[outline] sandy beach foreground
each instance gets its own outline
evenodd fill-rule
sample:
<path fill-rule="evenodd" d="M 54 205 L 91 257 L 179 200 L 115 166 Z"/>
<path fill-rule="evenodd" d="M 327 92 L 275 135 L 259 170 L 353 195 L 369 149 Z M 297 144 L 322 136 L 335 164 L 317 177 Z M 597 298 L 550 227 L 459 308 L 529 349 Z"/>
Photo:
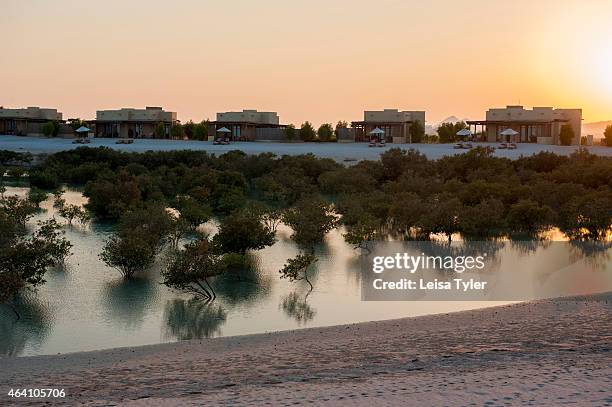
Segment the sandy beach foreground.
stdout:
<path fill-rule="evenodd" d="M 589 405 L 612 405 L 612 293 L 591 296 L 541 301 L 465 312 L 369 323 L 159 345 L 63 355 L 0 359 L 0 404 L 37 404 L 41 401 L 7 399 L 9 388 L 64 388 L 68 397 L 51 403 L 74 405 L 247 405 L 339 404 L 360 405 L 555 405 L 566 404 Z"/>

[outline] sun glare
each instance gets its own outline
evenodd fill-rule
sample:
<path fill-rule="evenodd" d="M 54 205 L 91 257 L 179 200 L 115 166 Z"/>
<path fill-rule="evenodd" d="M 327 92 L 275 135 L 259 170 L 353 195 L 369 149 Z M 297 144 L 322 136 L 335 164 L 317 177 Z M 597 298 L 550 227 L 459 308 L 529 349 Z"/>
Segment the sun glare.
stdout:
<path fill-rule="evenodd" d="M 604 40 L 596 41 L 591 47 L 589 58 L 585 62 L 592 65 L 590 70 L 593 75 L 592 79 L 602 92 L 612 92 L 612 47 L 607 39 L 612 37 L 612 31 L 608 37 Z"/>
<path fill-rule="evenodd" d="M 612 48 L 608 48 L 605 53 L 602 57 L 602 63 L 601 70 L 602 78 L 608 90 L 612 91 Z"/>
<path fill-rule="evenodd" d="M 608 23 L 609 13 L 602 13 L 604 9 L 612 10 L 609 0 L 603 0 L 599 3 L 595 0 L 588 4 L 577 3 L 570 7 L 560 9 L 540 36 L 545 52 L 548 56 L 542 62 L 551 76 L 565 79 L 563 92 L 567 92 L 567 88 L 574 88 L 577 95 L 590 95 L 591 101 L 594 95 L 601 100 L 608 99 L 612 91 L 612 44 L 610 40 L 612 36 L 612 27 Z M 570 26 L 576 24 L 573 30 L 559 30 L 558 26 Z"/>

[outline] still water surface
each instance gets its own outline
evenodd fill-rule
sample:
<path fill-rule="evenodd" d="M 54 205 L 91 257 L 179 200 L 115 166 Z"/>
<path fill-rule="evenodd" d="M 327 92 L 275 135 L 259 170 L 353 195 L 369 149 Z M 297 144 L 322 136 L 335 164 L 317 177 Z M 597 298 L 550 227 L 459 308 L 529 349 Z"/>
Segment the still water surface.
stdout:
<path fill-rule="evenodd" d="M 344 242 L 341 230 L 332 231 L 317 252 L 319 259 L 315 270 L 310 273 L 315 288 L 306 299 L 308 283 L 280 280 L 278 270 L 299 251 L 290 239 L 291 229 L 279 227 L 276 244 L 252 255 L 258 272 L 253 281 L 239 282 L 217 279 L 213 284 L 218 297 L 212 306 L 206 306 L 190 297 L 161 285 L 158 266 L 133 281 L 124 281 L 119 272 L 104 265 L 97 257 L 113 228 L 109 225 L 94 223 L 85 227 L 78 226 L 66 227 L 66 235 L 74 246 L 64 268 L 51 269 L 46 276 L 47 283 L 35 293 L 26 295 L 18 305 L 23 318 L 16 323 L 13 313 L 6 307 L 0 307 L 0 357 L 63 353 L 160 343 L 199 338 L 258 333 L 307 327 L 314 327 L 449 312 L 498 305 L 503 302 L 431 301 L 392 302 L 361 302 L 361 288 L 359 254 Z M 54 216 L 52 197 L 41 205 L 44 210 L 30 222 Z M 68 190 L 64 197 L 70 203 L 83 204 L 86 199 L 78 191 Z M 7 194 L 26 195 L 27 188 L 9 187 Z M 209 231 L 215 233 L 215 224 L 207 224 Z M 577 292 L 593 291 L 592 287 L 583 288 Z"/>

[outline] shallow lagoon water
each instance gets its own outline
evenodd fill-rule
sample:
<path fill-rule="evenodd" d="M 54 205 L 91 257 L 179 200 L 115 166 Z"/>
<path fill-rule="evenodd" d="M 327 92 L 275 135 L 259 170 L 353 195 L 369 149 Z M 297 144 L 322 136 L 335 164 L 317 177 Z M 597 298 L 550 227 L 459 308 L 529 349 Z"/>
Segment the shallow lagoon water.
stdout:
<path fill-rule="evenodd" d="M 0 307 L 0 356 L 17 356 L 64 353 L 120 347 L 127 347 L 209 337 L 238 335 L 370 321 L 457 311 L 504 304 L 504 302 L 482 301 L 478 302 L 458 301 L 361 302 L 360 254 L 344 242 L 341 229 L 331 232 L 322 246 L 317 249 L 318 260 L 316 268 L 310 275 L 315 289 L 306 297 L 309 288 L 305 282 L 291 282 L 280 279 L 278 270 L 299 251 L 290 239 L 291 230 L 280 225 L 276 245 L 252 254 L 258 273 L 249 281 L 238 282 L 218 278 L 212 283 L 219 298 L 209 307 L 185 295 L 160 284 L 159 265 L 133 281 L 125 281 L 119 272 L 104 265 L 98 257 L 105 240 L 112 231 L 112 226 L 95 223 L 85 226 L 65 227 L 67 237 L 74 246 L 64 268 L 51 269 L 46 276 L 47 283 L 35 293 L 26 294 L 19 304 L 22 319 L 16 322 L 13 312 L 5 306 Z M 30 222 L 54 216 L 51 197 L 41 205 L 44 210 Z M 85 203 L 85 198 L 78 191 L 70 190 L 64 195 L 69 203 Z M 12 187 L 6 193 L 25 195 L 28 189 Z M 577 293 L 587 293 L 594 290 L 593 286 L 577 286 Z M 215 224 L 204 225 L 211 233 L 215 233 Z M 608 260 L 607 273 L 611 269 Z"/>

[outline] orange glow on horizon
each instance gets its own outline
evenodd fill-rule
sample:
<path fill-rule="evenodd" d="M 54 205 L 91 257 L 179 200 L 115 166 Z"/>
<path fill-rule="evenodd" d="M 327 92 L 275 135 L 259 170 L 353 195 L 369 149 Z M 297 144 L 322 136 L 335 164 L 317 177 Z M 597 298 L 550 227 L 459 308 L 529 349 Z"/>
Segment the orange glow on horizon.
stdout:
<path fill-rule="evenodd" d="M 360 120 L 364 110 L 391 108 L 427 111 L 427 122 L 436 122 L 453 115 L 459 118 L 482 119 L 487 108 L 520 103 L 526 106 L 582 107 L 585 121 L 612 120 L 612 27 L 612 3 L 608 0 L 519 0 L 507 3 L 484 0 L 437 0 L 425 3 L 414 0 L 348 1 L 300 0 L 220 1 L 179 0 L 169 3 L 158 0 L 79 2 L 60 0 L 53 2 L 4 0 L 0 17 L 0 33 L 4 39 L 0 62 L 0 104 L 9 107 L 41 106 L 58 108 L 66 117 L 94 118 L 96 109 L 157 106 L 178 112 L 180 121 L 214 118 L 216 112 L 247 108 L 278 111 L 282 122 L 299 124 L 307 120 L 315 123 Z"/>

